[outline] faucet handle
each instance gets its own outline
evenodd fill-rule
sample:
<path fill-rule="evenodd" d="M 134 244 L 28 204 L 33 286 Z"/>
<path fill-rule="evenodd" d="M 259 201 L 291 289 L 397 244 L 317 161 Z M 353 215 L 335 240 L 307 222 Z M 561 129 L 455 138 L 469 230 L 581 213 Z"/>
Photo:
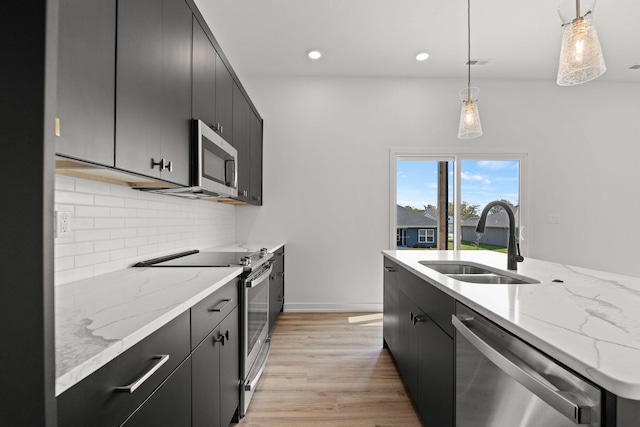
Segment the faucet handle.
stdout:
<path fill-rule="evenodd" d="M 520 248 L 519 243 L 516 243 L 516 253 L 513 258 L 516 262 L 522 262 L 524 261 L 524 257 L 521 256 Z"/>

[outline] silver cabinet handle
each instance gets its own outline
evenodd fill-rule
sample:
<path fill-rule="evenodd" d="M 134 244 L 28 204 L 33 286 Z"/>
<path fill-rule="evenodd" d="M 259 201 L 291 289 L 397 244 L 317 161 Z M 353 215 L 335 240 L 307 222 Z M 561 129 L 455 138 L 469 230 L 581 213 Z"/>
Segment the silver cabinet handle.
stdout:
<path fill-rule="evenodd" d="M 397 270 L 395 268 L 391 267 L 384 267 L 384 270 L 387 272 L 396 272 Z"/>
<path fill-rule="evenodd" d="M 153 359 L 157 361 L 153 365 L 148 371 L 135 381 L 128 385 L 122 386 L 117 386 L 115 390 L 117 392 L 133 393 L 149 378 L 158 370 L 170 359 L 170 355 L 156 355 Z"/>
<path fill-rule="evenodd" d="M 213 307 L 208 310 L 210 312 L 220 312 L 224 310 L 233 300 L 234 299 L 224 299 L 219 303 Z"/>
<path fill-rule="evenodd" d="M 464 324 L 464 320 L 452 315 L 452 324 L 467 340 L 472 345 L 499 368 L 552 407 L 561 414 L 576 424 L 589 424 L 591 416 L 591 407 L 577 404 L 568 399 L 561 391 L 553 388 L 543 382 L 526 371 L 514 361 L 506 357 L 501 353 L 483 340 Z"/>

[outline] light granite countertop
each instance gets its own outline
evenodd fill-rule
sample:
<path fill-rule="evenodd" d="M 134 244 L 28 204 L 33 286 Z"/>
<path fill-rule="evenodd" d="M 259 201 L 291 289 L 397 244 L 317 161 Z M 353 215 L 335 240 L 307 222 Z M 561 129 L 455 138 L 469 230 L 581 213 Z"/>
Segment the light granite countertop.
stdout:
<path fill-rule="evenodd" d="M 131 268 L 55 287 L 55 323 L 56 371 L 55 392 L 57 396 L 103 366 L 128 349 L 175 318 L 242 273 L 242 267 L 208 267 L 166 268 Z M 284 244 L 262 243 L 233 243 L 227 245 L 208 248 L 202 251 L 255 251 L 265 247 L 274 252 Z"/>
<path fill-rule="evenodd" d="M 405 267 L 434 286 L 455 298 L 610 392 L 627 399 L 640 400 L 640 278 L 620 275 L 527 258 L 524 262 L 518 264 L 518 274 L 539 280 L 543 283 L 518 285 L 475 284 L 460 282 L 420 264 L 420 260 L 457 260 L 474 262 L 506 270 L 506 255 L 489 251 L 446 251 L 390 250 L 383 251 L 383 255 Z M 551 282 L 555 279 L 563 282 Z"/>

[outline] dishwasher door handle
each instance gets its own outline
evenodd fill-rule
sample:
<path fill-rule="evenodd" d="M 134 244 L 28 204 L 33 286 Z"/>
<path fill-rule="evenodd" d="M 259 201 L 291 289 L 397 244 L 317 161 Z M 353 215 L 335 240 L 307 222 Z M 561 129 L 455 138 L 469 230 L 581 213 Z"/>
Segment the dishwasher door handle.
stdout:
<path fill-rule="evenodd" d="M 550 387 L 539 379 L 533 376 L 515 362 L 505 356 L 499 351 L 486 342 L 465 325 L 465 320 L 452 315 L 452 323 L 457 330 L 472 345 L 499 368 L 557 411 L 576 424 L 589 424 L 591 421 L 591 407 L 575 403 L 560 391 Z"/>

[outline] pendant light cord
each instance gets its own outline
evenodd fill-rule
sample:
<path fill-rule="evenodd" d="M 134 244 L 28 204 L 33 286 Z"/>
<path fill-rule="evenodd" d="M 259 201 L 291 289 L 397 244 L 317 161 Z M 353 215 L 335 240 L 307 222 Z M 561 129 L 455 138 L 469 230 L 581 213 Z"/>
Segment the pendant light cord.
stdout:
<path fill-rule="evenodd" d="M 470 0 L 468 0 L 468 99 L 470 102 L 471 98 L 470 94 L 471 80 L 470 82 L 471 68 L 470 56 L 471 48 L 471 38 L 470 33 L 471 29 L 470 22 Z"/>

